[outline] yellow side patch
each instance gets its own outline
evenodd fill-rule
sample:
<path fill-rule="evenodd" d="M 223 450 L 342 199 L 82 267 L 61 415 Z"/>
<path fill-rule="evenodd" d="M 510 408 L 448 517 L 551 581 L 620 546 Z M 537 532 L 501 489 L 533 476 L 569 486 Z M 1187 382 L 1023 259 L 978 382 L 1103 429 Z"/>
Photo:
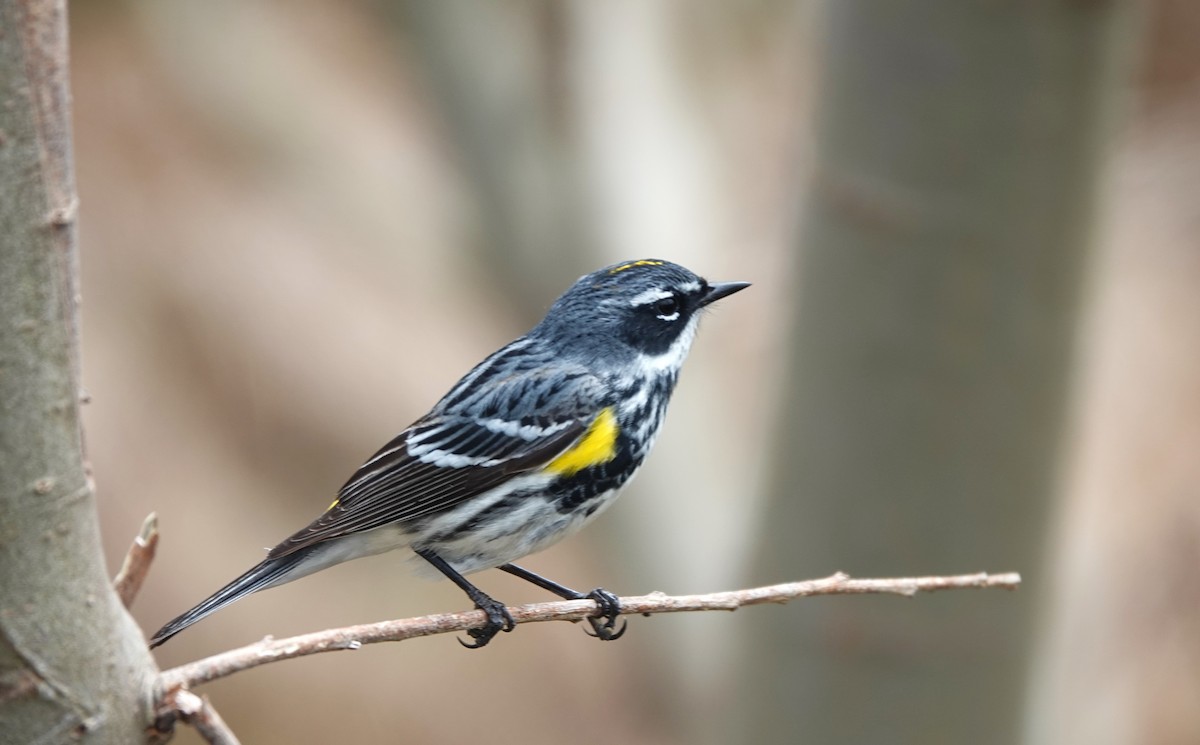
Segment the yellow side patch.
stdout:
<path fill-rule="evenodd" d="M 340 499 L 335 499 L 329 506 L 326 511 L 327 511 L 334 509 L 339 503 Z"/>
<path fill-rule="evenodd" d="M 563 476 L 569 476 L 587 468 L 605 463 L 613 459 L 616 454 L 616 444 L 619 428 L 613 409 L 609 406 L 600 412 L 576 444 L 549 463 L 545 470 Z"/>
<path fill-rule="evenodd" d="M 609 271 L 610 275 L 624 271 L 634 267 L 645 266 L 662 266 L 666 262 L 655 260 L 638 260 L 615 267 Z"/>

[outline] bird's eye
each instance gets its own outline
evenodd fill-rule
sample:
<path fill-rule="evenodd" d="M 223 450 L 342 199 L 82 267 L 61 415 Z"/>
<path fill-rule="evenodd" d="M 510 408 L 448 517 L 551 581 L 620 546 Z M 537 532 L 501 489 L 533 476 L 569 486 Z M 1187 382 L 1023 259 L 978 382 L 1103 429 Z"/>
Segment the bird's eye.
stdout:
<path fill-rule="evenodd" d="M 654 311 L 658 317 L 664 320 L 675 320 L 678 316 L 680 308 L 680 303 L 677 297 L 670 296 L 656 301 L 652 306 Z"/>

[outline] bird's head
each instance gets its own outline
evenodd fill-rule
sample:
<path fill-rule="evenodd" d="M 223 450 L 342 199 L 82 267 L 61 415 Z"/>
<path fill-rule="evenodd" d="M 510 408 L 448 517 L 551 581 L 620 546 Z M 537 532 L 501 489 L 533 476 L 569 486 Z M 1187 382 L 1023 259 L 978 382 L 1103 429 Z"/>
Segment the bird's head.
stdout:
<path fill-rule="evenodd" d="M 713 302 L 750 286 L 745 282 L 711 283 L 680 265 L 658 259 L 645 259 L 615 264 L 581 277 L 552 306 L 543 320 L 531 333 L 558 347 L 560 351 L 592 364 L 625 365 L 633 361 L 667 371 L 677 371 L 689 351 L 701 310 Z"/>

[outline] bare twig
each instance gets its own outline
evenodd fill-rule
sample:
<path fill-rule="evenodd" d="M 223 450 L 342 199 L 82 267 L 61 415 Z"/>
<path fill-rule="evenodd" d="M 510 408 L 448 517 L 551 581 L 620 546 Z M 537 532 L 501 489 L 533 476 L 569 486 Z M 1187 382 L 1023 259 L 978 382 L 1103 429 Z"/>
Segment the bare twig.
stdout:
<path fill-rule="evenodd" d="M 163 699 L 159 707 L 160 731 L 169 732 L 176 719 L 181 719 L 194 727 L 205 741 L 211 745 L 240 745 L 239 740 L 207 699 L 187 690 L 177 688 L 169 692 Z"/>
<path fill-rule="evenodd" d="M 474 610 L 459 613 L 432 615 L 333 629 L 277 640 L 267 638 L 259 642 L 165 671 L 159 677 L 161 689 L 166 691 L 198 685 L 267 663 L 336 650 L 353 650 L 367 644 L 402 640 L 442 633 L 463 631 L 483 625 L 485 618 L 483 611 Z M 842 594 L 896 594 L 910 596 L 920 592 L 968 588 L 992 588 L 1017 589 L 1021 580 L 1017 573 L 886 579 L 853 579 L 841 572 L 827 578 L 748 589 L 689 596 L 670 596 L 657 592 L 648 595 L 620 598 L 622 615 L 714 610 L 735 610 L 743 606 L 785 602 L 806 596 Z M 597 614 L 597 605 L 591 599 L 542 603 L 508 608 L 516 624 L 556 620 L 577 621 Z"/>
<path fill-rule="evenodd" d="M 155 555 L 159 537 L 156 513 L 150 513 L 145 519 L 139 533 L 135 538 L 130 547 L 119 571 L 113 582 L 116 591 L 125 608 L 130 608 L 144 581 Z"/>

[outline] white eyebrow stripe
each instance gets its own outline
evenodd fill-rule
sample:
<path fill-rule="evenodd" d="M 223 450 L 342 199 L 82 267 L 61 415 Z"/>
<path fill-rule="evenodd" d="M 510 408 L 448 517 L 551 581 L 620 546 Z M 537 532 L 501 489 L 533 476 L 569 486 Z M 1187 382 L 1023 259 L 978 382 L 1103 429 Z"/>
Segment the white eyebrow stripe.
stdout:
<path fill-rule="evenodd" d="M 637 307 L 649 304 L 670 297 L 674 294 L 672 291 L 659 288 L 652 288 L 641 293 L 630 300 L 631 306 Z"/>
<path fill-rule="evenodd" d="M 684 294 L 690 294 L 699 291 L 700 287 L 700 282 L 693 280 L 680 285 L 678 289 Z"/>

